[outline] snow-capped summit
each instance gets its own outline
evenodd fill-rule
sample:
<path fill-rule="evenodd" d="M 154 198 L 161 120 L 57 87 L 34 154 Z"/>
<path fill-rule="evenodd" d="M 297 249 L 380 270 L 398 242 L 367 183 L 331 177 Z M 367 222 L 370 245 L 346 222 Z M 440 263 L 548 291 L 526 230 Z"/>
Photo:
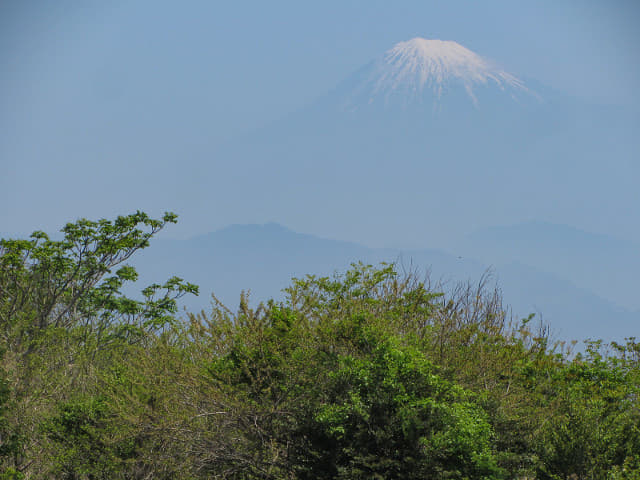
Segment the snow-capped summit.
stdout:
<path fill-rule="evenodd" d="M 410 40 L 398 43 L 369 65 L 364 71 L 360 72 L 359 79 L 353 92 L 358 102 L 378 103 L 382 100 L 385 104 L 394 103 L 401 103 L 405 105 L 432 103 L 437 107 L 448 96 L 463 92 L 476 108 L 481 106 L 477 92 L 482 89 L 496 89 L 514 99 L 532 94 L 520 79 L 498 67 L 492 62 L 455 42 L 432 39 L 415 38 Z"/>
<path fill-rule="evenodd" d="M 380 75 L 376 85 L 376 90 L 394 89 L 405 86 L 417 89 L 432 88 L 437 95 L 441 97 L 444 86 L 448 83 L 455 81 L 462 82 L 472 95 L 471 89 L 475 83 L 485 85 L 492 82 L 502 87 L 507 86 L 523 88 L 522 82 L 512 75 L 496 68 L 489 62 L 470 50 L 453 41 L 431 40 L 420 38 L 415 38 L 406 42 L 400 42 L 386 52 L 379 66 L 380 70 Z"/>

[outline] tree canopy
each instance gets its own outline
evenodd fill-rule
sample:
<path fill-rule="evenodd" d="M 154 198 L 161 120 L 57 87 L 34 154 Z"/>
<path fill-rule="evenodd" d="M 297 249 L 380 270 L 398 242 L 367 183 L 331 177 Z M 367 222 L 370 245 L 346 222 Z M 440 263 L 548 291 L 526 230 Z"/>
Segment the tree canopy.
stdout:
<path fill-rule="evenodd" d="M 148 246 L 154 234 L 177 219 L 169 212 L 158 220 L 139 212 L 111 220 L 81 220 L 64 226 L 61 241 L 37 231 L 28 239 L 0 240 L 0 479 L 403 479 L 640 479 L 640 345 L 632 338 L 624 344 L 588 343 L 583 353 L 573 353 L 564 345 L 551 342 L 545 328 L 532 329 L 533 319 L 509 319 L 499 294 L 482 283 L 439 293 L 412 273 L 399 274 L 394 265 L 371 266 L 355 263 L 348 271 L 334 276 L 293 279 L 283 301 L 269 300 L 254 306 L 243 293 L 236 310 L 214 302 L 210 311 L 178 316 L 178 301 L 182 295 L 199 293 L 197 287 L 176 277 L 143 289 L 137 298 L 122 294 L 124 285 L 137 279 L 136 269 L 126 263 L 136 252 Z"/>

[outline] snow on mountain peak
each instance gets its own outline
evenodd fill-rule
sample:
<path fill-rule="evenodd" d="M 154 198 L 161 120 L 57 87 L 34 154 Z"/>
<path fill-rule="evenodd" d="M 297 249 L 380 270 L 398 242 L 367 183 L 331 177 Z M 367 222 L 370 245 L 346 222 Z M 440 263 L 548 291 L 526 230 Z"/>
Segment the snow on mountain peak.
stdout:
<path fill-rule="evenodd" d="M 462 85 L 476 106 L 478 102 L 474 92 L 474 87 L 485 86 L 494 86 L 504 90 L 528 91 L 521 80 L 497 67 L 489 61 L 454 41 L 446 41 L 431 39 L 415 38 L 408 41 L 398 43 L 384 54 L 376 63 L 369 81 L 372 98 L 381 95 L 386 97 L 395 92 L 402 91 L 413 96 L 421 95 L 430 90 L 437 100 L 454 85 Z"/>

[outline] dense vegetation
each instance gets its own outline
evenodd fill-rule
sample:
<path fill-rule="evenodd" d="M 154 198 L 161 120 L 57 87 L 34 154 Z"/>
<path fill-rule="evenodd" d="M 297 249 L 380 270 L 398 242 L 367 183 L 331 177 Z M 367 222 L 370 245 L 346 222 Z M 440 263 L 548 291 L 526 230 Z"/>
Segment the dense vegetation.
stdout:
<path fill-rule="evenodd" d="M 178 317 L 177 301 L 182 295 L 198 293 L 196 287 L 177 278 L 146 288 L 137 301 L 121 294 L 124 283 L 136 280 L 136 270 L 123 264 L 159 230 L 177 219 L 169 213 L 157 221 L 140 212 L 111 221 L 80 221 L 66 226 L 59 242 L 38 231 L 28 240 L 2 240 L 0 253 L 0 479 L 516 479 L 640 479 L 640 345 L 630 338 L 625 345 L 588 342 L 582 354 L 571 354 L 563 344 L 551 344 L 545 329 L 531 330 L 531 319 L 511 323 L 504 312 L 500 295 L 481 284 L 440 294 L 413 274 L 398 274 L 391 264 L 375 268 L 356 263 L 347 273 L 330 278 L 293 279 L 283 302 L 270 301 L 253 308 L 244 294 L 235 312 L 214 301 L 211 311 Z"/>

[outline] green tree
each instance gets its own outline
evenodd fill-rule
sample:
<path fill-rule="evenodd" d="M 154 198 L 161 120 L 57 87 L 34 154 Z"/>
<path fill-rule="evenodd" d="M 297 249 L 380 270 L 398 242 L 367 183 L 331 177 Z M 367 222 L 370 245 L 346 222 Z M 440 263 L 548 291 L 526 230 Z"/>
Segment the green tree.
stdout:
<path fill-rule="evenodd" d="M 208 370 L 212 378 L 228 396 L 227 406 L 236 401 L 238 406 L 224 411 L 222 423 L 235 414 L 236 421 L 226 424 L 234 432 L 211 439 L 207 450 L 221 452 L 212 462 L 244 478 L 502 478 L 492 450 L 493 434 L 486 415 L 471 393 L 441 378 L 436 367 L 418 350 L 410 345 L 424 322 L 434 311 L 433 299 L 439 296 L 427 292 L 423 285 L 403 285 L 389 265 L 379 270 L 357 264 L 345 276 L 332 279 L 309 277 L 294 282 L 288 301 L 281 305 L 272 302 L 253 311 L 242 302 L 239 314 L 231 321 L 235 328 L 227 337 L 227 345 L 212 362 Z M 225 437 L 241 439 L 243 454 L 230 455 L 216 442 Z M 223 323 L 225 316 L 218 312 L 213 316 Z"/>
<path fill-rule="evenodd" d="M 580 478 L 594 479 L 605 478 L 614 466 L 622 467 L 639 459 L 640 445 L 640 385 L 638 381 L 638 372 L 614 356 L 604 356 L 601 351 L 601 342 L 588 342 L 586 353 L 577 356 L 574 360 L 556 368 L 550 381 L 544 387 L 549 397 L 550 415 L 541 425 L 538 435 L 538 447 L 541 464 L 538 474 L 543 479 L 566 478 L 575 474 Z"/>
<path fill-rule="evenodd" d="M 308 439 L 300 456 L 300 465 L 306 469 L 300 478 L 389 479 L 417 479 L 424 478 L 445 479 L 502 478 L 492 451 L 492 432 L 485 412 L 474 402 L 471 394 L 438 377 L 436 368 L 415 349 L 400 346 L 396 339 L 378 340 L 371 354 L 360 358 L 347 355 L 338 357 L 338 367 L 327 374 L 329 378 L 321 396 L 302 422 L 304 437 Z"/>
<path fill-rule="evenodd" d="M 4 468 L 38 470 L 42 458 L 29 458 L 47 444 L 38 425 L 55 414 L 57 406 L 79 395 L 93 395 L 99 388 L 96 372 L 108 365 L 114 352 L 120 348 L 149 341 L 153 334 L 162 332 L 174 322 L 178 298 L 188 293 L 197 294 L 197 287 L 174 276 L 162 285 L 154 284 L 143 290 L 141 300 L 129 298 L 121 292 L 124 283 L 138 279 L 135 269 L 124 264 L 134 253 L 148 246 L 151 238 L 167 224 L 176 222 L 176 215 L 167 212 L 162 219 L 153 219 L 141 212 L 112 220 L 91 221 L 82 219 L 64 226 L 62 240 L 53 240 L 43 232 L 35 232 L 29 240 L 0 240 L 0 348 L 4 353 L 7 388 L 1 403 L 11 407 L 5 409 L 0 428 L 12 432 L 13 438 L 23 438 L 19 452 L 12 446 L 9 453 L 4 438 L 0 459 Z"/>
<path fill-rule="evenodd" d="M 119 292 L 125 281 L 137 280 L 136 270 L 129 266 L 117 267 L 130 258 L 135 252 L 148 246 L 150 238 L 167 224 L 176 222 L 176 215 L 167 213 L 160 221 L 140 212 L 131 215 L 118 217 L 115 221 L 101 220 L 96 222 L 83 219 L 66 225 L 62 230 L 64 238 L 58 241 L 52 240 L 43 232 L 34 232 L 29 240 L 0 240 L 0 322 L 3 328 L 2 333 L 9 351 L 21 351 L 28 354 L 35 348 L 43 333 L 50 329 L 81 329 L 83 333 L 96 333 L 98 343 L 108 341 L 109 335 L 132 336 L 138 328 L 163 328 L 176 310 L 176 299 L 187 293 L 197 293 L 197 287 L 174 277 L 163 285 L 152 285 L 143 291 L 144 301 L 137 301 L 126 297 Z"/>

